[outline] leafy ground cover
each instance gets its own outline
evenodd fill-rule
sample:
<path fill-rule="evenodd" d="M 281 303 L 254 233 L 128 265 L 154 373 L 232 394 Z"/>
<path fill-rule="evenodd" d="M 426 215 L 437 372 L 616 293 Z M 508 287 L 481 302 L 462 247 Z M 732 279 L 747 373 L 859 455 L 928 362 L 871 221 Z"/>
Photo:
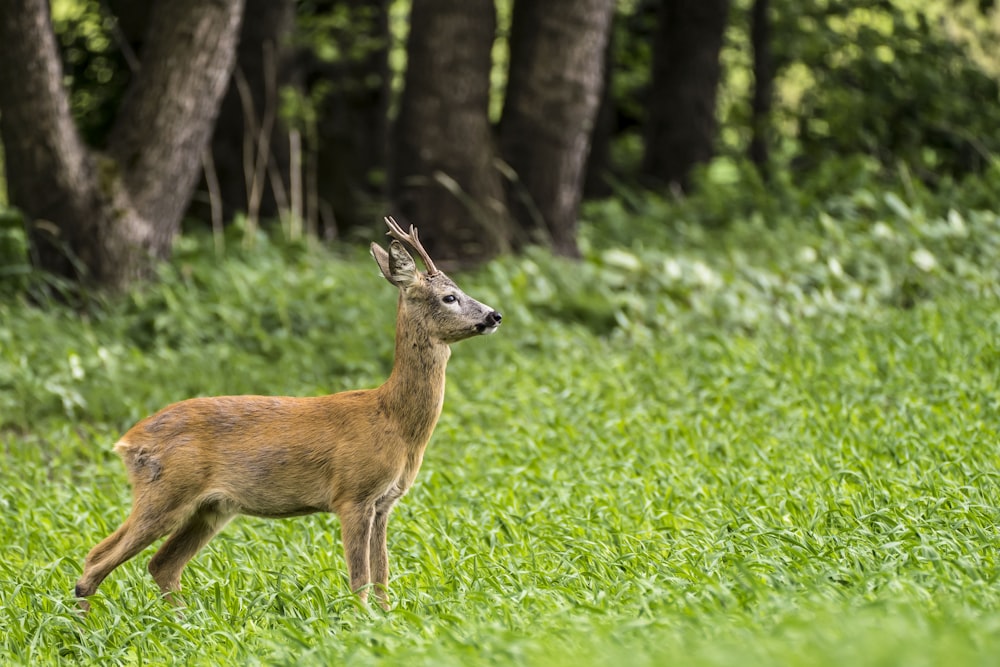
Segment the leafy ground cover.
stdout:
<path fill-rule="evenodd" d="M 161 600 L 145 568 L 151 549 L 109 576 L 86 619 L 78 617 L 71 591 L 86 551 L 124 519 L 130 501 L 123 468 L 109 447 L 130 423 L 171 401 L 195 395 L 234 393 L 314 394 L 376 385 L 391 368 L 394 295 L 362 252 L 342 247 L 338 253 L 262 241 L 255 250 L 214 258 L 210 244 L 188 239 L 158 285 L 94 305 L 85 316 L 55 305 L 42 309 L 11 299 L 0 303 L 0 543 L 0 656 L 10 664 L 216 664 L 871 665 L 993 664 L 1000 653 L 998 378 L 1000 374 L 1000 216 L 980 210 L 928 217 L 899 199 L 859 193 L 800 221 L 739 221 L 723 232 L 687 223 L 684 210 L 654 201 L 627 213 L 610 203 L 589 209 L 584 263 L 569 266 L 540 253 L 500 261 L 458 282 L 506 315 L 499 335 L 454 346 L 445 410 L 415 487 L 398 507 L 389 525 L 394 607 L 388 612 L 359 608 L 348 589 L 336 518 L 321 515 L 278 521 L 237 518 L 185 570 L 186 608 L 177 613 Z"/>

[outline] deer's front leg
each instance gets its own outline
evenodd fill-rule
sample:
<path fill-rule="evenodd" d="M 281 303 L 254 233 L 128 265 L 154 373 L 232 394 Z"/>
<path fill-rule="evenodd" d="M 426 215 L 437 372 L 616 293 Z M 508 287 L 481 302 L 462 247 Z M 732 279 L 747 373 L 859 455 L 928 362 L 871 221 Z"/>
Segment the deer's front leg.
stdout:
<path fill-rule="evenodd" d="M 375 513 L 375 507 L 359 504 L 353 504 L 340 513 L 342 525 L 343 540 L 351 587 L 363 602 L 367 601 L 368 591 L 367 587 L 371 582 L 370 557 L 370 543 Z"/>
<path fill-rule="evenodd" d="M 370 538 L 370 574 L 377 600 L 384 609 L 389 609 L 388 594 L 388 563 L 387 540 L 387 524 L 389 512 L 389 508 L 377 508 L 374 516 Z"/>

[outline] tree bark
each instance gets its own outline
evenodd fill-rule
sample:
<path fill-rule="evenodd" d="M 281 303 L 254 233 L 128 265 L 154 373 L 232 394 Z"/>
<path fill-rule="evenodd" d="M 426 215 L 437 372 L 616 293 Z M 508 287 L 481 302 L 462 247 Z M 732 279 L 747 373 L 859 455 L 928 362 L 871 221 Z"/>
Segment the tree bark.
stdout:
<path fill-rule="evenodd" d="M 418 225 L 429 252 L 444 262 L 475 264 L 495 254 L 504 246 L 507 233 L 502 183 L 497 169 L 488 113 L 492 45 L 495 37 L 496 17 L 492 0 L 413 0 L 410 32 L 407 45 L 408 63 L 398 117 L 394 128 L 392 190 L 401 217 Z"/>
<path fill-rule="evenodd" d="M 754 0 L 751 17 L 751 41 L 753 52 L 753 68 L 754 78 L 751 115 L 752 135 L 749 151 L 749 157 L 765 180 L 769 178 L 769 129 L 773 92 L 774 68 L 771 47 L 771 25 L 769 15 L 769 0 Z"/>
<path fill-rule="evenodd" d="M 716 136 L 716 96 L 721 73 L 719 57 L 728 16 L 729 0 L 661 0 L 657 32 L 654 39 L 652 76 L 647 123 L 645 130 L 645 150 L 642 174 L 653 182 L 686 190 L 690 187 L 691 170 L 695 165 L 707 162 L 713 155 Z"/>
<path fill-rule="evenodd" d="M 6 171 L 9 199 L 35 221 L 30 227 L 34 261 L 61 275 L 71 275 L 74 269 L 62 246 L 77 246 L 92 233 L 92 212 L 98 205 L 94 161 L 84 145 L 72 121 L 68 97 L 62 85 L 62 67 L 51 25 L 47 0 L 0 0 L 0 43 L 4 44 L 4 57 L 0 59 L 0 132 L 6 156 Z M 57 221 L 71 220 L 77 223 L 61 229 Z"/>
<path fill-rule="evenodd" d="M 231 68 L 243 0 L 164 0 L 154 6 L 140 72 L 134 77 L 111 130 L 106 153 L 91 152 L 82 142 L 72 119 L 46 0 L 0 0 L 0 41 L 6 50 L 0 61 L 0 134 L 5 149 L 11 202 L 29 218 L 33 258 L 41 268 L 69 278 L 118 289 L 151 272 L 152 259 L 167 257 L 198 173 L 198 166 Z"/>
<path fill-rule="evenodd" d="M 510 65 L 506 98 L 499 130 L 501 153 L 516 175 L 516 180 L 508 184 L 509 198 L 518 226 L 524 233 L 518 241 L 542 241 L 564 256 L 579 256 L 576 240 L 577 219 L 592 131 L 602 93 L 604 58 L 614 10 L 614 0 L 518 0 L 514 3 L 510 40 Z"/>
<path fill-rule="evenodd" d="M 585 170 L 582 197 L 587 198 L 599 198 L 612 195 L 611 174 L 613 168 L 611 154 L 612 141 L 615 130 L 616 111 L 612 85 L 612 78 L 615 67 L 614 58 L 614 30 L 612 24 L 604 51 L 602 90 L 594 122 Z"/>
<path fill-rule="evenodd" d="M 201 155 L 210 138 L 221 100 L 232 72 L 243 6 L 242 0 L 162 0 L 153 7 L 150 19 L 151 29 L 145 41 L 141 69 L 123 101 L 109 139 L 109 152 L 121 170 L 121 183 L 129 194 L 138 215 L 153 222 L 153 250 L 158 257 L 167 257 L 199 174 Z"/>

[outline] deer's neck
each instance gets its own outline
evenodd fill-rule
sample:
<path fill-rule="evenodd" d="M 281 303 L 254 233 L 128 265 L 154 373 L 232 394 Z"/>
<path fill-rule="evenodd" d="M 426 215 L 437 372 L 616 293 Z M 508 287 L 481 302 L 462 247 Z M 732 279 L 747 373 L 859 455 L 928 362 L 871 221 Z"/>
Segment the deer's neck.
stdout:
<path fill-rule="evenodd" d="M 421 448 L 427 444 L 440 415 L 444 399 L 446 368 L 450 353 L 450 346 L 432 339 L 424 323 L 406 311 L 405 305 L 401 303 L 398 310 L 394 365 L 390 376 L 381 388 L 383 403 L 388 413 L 396 422 L 401 432 L 412 446 Z"/>

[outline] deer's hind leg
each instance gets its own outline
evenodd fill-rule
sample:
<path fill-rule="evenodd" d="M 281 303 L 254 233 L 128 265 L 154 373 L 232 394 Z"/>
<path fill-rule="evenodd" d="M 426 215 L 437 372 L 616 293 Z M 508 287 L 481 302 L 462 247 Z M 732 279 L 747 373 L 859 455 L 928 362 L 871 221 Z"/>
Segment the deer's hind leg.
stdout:
<path fill-rule="evenodd" d="M 178 527 L 154 555 L 148 566 L 149 571 L 167 599 L 176 604 L 182 603 L 174 594 L 181 590 L 180 577 L 185 566 L 207 542 L 211 540 L 231 519 L 235 515 L 221 511 L 216 505 L 199 509 Z"/>
<path fill-rule="evenodd" d="M 143 504 L 137 496 L 131 514 L 119 528 L 93 548 L 86 557 L 83 572 L 76 584 L 75 593 L 78 598 L 85 598 L 93 594 L 111 571 L 137 554 L 156 540 L 171 531 L 191 513 L 193 508 L 185 505 L 166 508 L 159 505 Z M 82 599 L 80 605 L 85 611 L 90 606 Z"/>

